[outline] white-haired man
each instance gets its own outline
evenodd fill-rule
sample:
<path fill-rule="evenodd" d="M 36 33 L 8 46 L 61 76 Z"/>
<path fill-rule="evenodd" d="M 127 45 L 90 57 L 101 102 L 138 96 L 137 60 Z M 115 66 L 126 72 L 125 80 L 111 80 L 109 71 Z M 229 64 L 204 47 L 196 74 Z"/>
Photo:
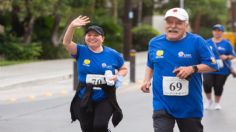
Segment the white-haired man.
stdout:
<path fill-rule="evenodd" d="M 140 90 L 146 93 L 150 93 L 149 88 L 151 84 L 151 80 L 152 78 L 153 107 L 154 111 L 153 116 L 153 123 L 155 132 L 172 132 L 176 121 L 180 131 L 181 132 L 203 132 L 203 126 L 201 120 L 203 115 L 202 84 L 201 73 L 218 70 L 218 67 L 215 61 L 214 55 L 208 47 L 204 39 L 197 35 L 187 32 L 189 17 L 187 12 L 181 8 L 172 8 L 165 13 L 165 34 L 152 38 L 149 43 L 147 63 L 144 80 Z"/>

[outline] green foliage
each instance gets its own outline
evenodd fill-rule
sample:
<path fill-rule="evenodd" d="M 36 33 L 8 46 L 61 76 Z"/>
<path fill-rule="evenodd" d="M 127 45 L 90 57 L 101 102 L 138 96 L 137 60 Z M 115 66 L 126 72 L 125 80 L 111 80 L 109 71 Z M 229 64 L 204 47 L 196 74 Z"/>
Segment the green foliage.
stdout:
<path fill-rule="evenodd" d="M 49 29 L 52 29 L 53 22 L 53 18 L 50 16 L 47 16 L 43 17 L 39 17 L 35 22 L 34 33 L 33 39 L 37 39 L 40 38 L 40 41 L 44 42 L 48 42 L 50 38 L 51 34 L 51 30 Z"/>
<path fill-rule="evenodd" d="M 121 52 L 123 43 L 122 41 L 123 35 L 123 29 L 121 21 L 124 14 L 124 0 L 112 0 L 110 1 L 104 0 L 32 0 L 0 0 L 0 23 L 4 28 L 4 34 L 0 36 L 0 55 L 3 55 L 8 58 L 13 59 L 24 59 L 28 58 L 53 59 L 67 57 L 69 56 L 62 44 L 57 47 L 58 43 L 54 43 L 61 41 L 62 34 L 71 20 L 79 15 L 86 15 L 90 17 L 91 23 L 103 27 L 105 32 L 105 40 L 104 44 Z M 210 31 L 213 24 L 220 23 L 226 25 L 228 21 L 227 14 L 226 1 L 222 0 L 185 0 L 185 7 L 190 15 L 190 24 L 192 24 L 193 29 L 199 29 L 199 34 L 206 38 L 212 36 Z M 133 30 L 133 41 L 134 47 L 138 50 L 145 50 L 147 47 L 148 41 L 158 33 L 150 27 L 143 25 L 140 27 L 135 27 Z M 152 15 L 153 9 L 154 7 L 153 0 L 142 0 L 143 4 L 142 18 Z M 157 9 L 159 13 L 164 14 L 165 11 L 170 8 L 179 6 L 179 0 L 172 0 L 163 6 Z M 84 28 L 80 28 L 75 31 L 73 41 L 83 43 L 84 39 Z M 35 42 L 26 46 L 23 42 L 26 34 L 27 33 L 25 29 L 29 29 L 33 29 L 31 34 L 32 42 Z M 141 0 L 132 1 L 134 10 Z M 52 41 L 52 36 L 58 41 Z M 135 26 L 135 19 L 133 19 L 133 23 Z M 201 15 L 200 19 L 196 16 Z M 30 26 L 30 22 L 34 24 Z"/>
<path fill-rule="evenodd" d="M 117 50 L 117 51 L 121 51 L 122 49 L 122 42 L 123 32 L 122 27 L 111 19 L 110 18 L 109 16 L 103 15 L 101 18 L 101 15 L 96 15 L 92 18 L 92 22 L 91 25 L 93 25 L 93 24 L 101 26 L 104 30 L 105 34 L 105 43 L 104 41 L 105 46 L 108 46 Z M 97 12 L 100 14 L 104 13 L 101 11 L 102 12 Z"/>
<path fill-rule="evenodd" d="M 118 25 L 113 22 L 108 20 L 109 21 L 106 21 L 100 25 L 104 28 L 105 32 L 105 45 L 115 49 L 119 51 L 121 51 L 122 47 L 122 36 L 123 32 L 122 31 L 122 27 Z"/>
<path fill-rule="evenodd" d="M 66 50 L 63 45 L 58 45 L 60 46 L 56 47 L 49 43 L 42 43 L 42 52 L 40 57 L 38 58 L 43 59 L 57 59 L 64 58 L 68 58 L 69 56 L 68 52 Z"/>
<path fill-rule="evenodd" d="M 15 42 L 8 42 L 0 45 L 0 51 L 5 58 L 9 60 L 30 60 L 37 59 L 42 51 L 41 45 L 38 43 L 33 43 L 29 45 L 25 45 L 21 43 Z"/>
<path fill-rule="evenodd" d="M 83 7 L 91 5 L 94 0 L 67 0 L 70 1 L 72 7 L 79 7 L 79 6 Z"/>
<path fill-rule="evenodd" d="M 207 27 L 201 27 L 200 30 L 199 34 L 204 38 L 207 39 L 211 37 L 212 37 L 212 32 L 211 28 Z"/>
<path fill-rule="evenodd" d="M 84 43 L 84 32 L 83 28 L 79 28 L 75 30 L 73 38 L 73 41 L 77 43 Z"/>
<path fill-rule="evenodd" d="M 132 29 L 133 39 L 133 44 L 134 48 L 138 51 L 143 51 L 147 50 L 148 46 L 148 44 L 151 38 L 156 37 L 154 36 L 161 34 L 149 25 L 143 25 L 145 24 L 138 26 Z"/>
<path fill-rule="evenodd" d="M 23 19 L 27 17 L 29 11 L 34 18 L 36 18 L 42 16 L 46 16 L 51 15 L 57 13 L 62 14 L 66 12 L 67 12 L 67 10 L 66 6 L 67 2 L 63 2 L 59 0 L 34 0 L 26 2 L 25 0 L 13 0 L 12 3 L 13 6 L 17 6 L 19 9 L 19 13 L 18 11 L 21 20 L 23 21 Z"/>
<path fill-rule="evenodd" d="M 195 29 L 195 22 L 199 20 L 196 19 L 200 19 L 200 23 L 199 24 L 201 25 L 196 25 L 201 28 L 200 29 L 197 33 L 201 35 L 205 38 L 209 37 L 210 34 L 209 31 L 214 24 L 219 23 L 226 25 L 227 19 L 227 12 L 226 1 L 224 0 L 185 0 L 184 3 L 184 7 L 187 11 L 189 13 L 191 28 L 194 29 Z M 156 10 L 162 14 L 164 14 L 168 9 L 176 7 L 179 7 L 179 0 L 171 0 L 171 2 L 169 2 Z"/>
<path fill-rule="evenodd" d="M 1 0 L 0 3 L 0 14 L 2 10 L 4 13 L 6 11 L 11 10 L 11 0 Z"/>

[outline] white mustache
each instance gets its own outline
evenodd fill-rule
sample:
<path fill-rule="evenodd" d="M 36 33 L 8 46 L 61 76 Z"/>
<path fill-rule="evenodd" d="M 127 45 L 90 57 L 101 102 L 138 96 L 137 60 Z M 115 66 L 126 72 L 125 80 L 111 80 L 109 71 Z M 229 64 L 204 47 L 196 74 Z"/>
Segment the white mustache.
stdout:
<path fill-rule="evenodd" d="M 178 30 L 176 29 L 169 29 L 168 32 L 178 33 Z"/>

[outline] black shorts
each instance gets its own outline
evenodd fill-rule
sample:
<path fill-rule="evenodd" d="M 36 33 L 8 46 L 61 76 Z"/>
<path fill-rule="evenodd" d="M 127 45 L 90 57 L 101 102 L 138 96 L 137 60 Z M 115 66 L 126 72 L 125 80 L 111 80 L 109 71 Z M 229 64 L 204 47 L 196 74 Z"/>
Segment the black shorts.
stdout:
<path fill-rule="evenodd" d="M 154 111 L 153 116 L 153 122 L 154 132 L 173 132 L 174 127 L 175 125 L 175 121 L 176 121 L 179 128 L 180 132 L 203 132 L 203 125 L 201 123 L 201 118 L 183 118 L 185 119 L 176 118 L 170 115 L 165 111 L 164 110 L 160 110 L 158 111 Z"/>

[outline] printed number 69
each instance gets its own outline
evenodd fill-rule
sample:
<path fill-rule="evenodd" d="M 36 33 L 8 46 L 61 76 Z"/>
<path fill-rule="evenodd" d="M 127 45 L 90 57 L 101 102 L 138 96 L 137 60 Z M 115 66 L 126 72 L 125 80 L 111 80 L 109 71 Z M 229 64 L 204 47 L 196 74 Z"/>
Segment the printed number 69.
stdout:
<path fill-rule="evenodd" d="M 180 91 L 182 88 L 182 83 L 178 82 L 174 82 L 170 84 L 169 89 L 172 91 L 176 91 L 174 90 Z"/>

